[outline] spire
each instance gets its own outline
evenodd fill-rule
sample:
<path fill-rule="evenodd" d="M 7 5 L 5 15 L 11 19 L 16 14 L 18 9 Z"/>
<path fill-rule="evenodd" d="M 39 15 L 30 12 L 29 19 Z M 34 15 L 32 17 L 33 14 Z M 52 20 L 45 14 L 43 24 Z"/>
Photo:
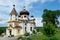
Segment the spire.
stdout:
<path fill-rule="evenodd" d="M 13 8 L 10 14 L 11 15 L 16 15 L 17 17 L 17 11 L 16 13 L 15 5 L 13 5 Z"/>

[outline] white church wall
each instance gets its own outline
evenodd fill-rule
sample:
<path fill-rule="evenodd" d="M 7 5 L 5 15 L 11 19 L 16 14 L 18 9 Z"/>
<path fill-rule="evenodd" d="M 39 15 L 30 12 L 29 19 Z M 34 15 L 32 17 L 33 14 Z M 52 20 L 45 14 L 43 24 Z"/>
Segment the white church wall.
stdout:
<path fill-rule="evenodd" d="M 10 34 L 8 29 L 6 29 L 6 35 L 9 36 Z"/>
<path fill-rule="evenodd" d="M 31 33 L 30 26 L 31 28 L 31 24 L 29 22 L 27 25 L 27 32 Z"/>
<path fill-rule="evenodd" d="M 28 20 L 28 15 L 21 15 L 22 20 Z M 24 17 L 25 16 L 27 17 Z"/>
<path fill-rule="evenodd" d="M 17 29 L 15 29 L 13 30 L 14 34 L 13 32 L 14 36 L 17 36 Z"/>
<path fill-rule="evenodd" d="M 13 16 L 12 14 L 12 20 L 15 20 L 16 19 L 14 14 Z"/>
<path fill-rule="evenodd" d="M 24 23 L 20 23 L 19 26 L 23 27 L 21 29 L 21 34 L 22 36 L 25 32 Z"/>

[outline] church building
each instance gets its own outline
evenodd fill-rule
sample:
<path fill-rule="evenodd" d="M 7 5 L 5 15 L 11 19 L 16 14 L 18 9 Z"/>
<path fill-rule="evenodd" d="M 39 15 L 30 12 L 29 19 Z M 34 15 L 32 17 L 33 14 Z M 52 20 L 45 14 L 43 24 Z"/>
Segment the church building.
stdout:
<path fill-rule="evenodd" d="M 17 36 L 23 35 L 27 32 L 31 34 L 32 34 L 32 31 L 35 30 L 36 25 L 35 24 L 35 20 L 34 16 L 29 17 L 29 13 L 30 14 L 25 8 L 24 6 L 24 9 L 22 11 L 21 10 L 19 14 L 16 12 L 15 5 L 13 5 L 13 8 L 10 14 L 9 13 L 10 17 L 10 20 L 8 22 L 8 28 L 6 30 L 6 35 L 8 36 L 12 35 Z"/>

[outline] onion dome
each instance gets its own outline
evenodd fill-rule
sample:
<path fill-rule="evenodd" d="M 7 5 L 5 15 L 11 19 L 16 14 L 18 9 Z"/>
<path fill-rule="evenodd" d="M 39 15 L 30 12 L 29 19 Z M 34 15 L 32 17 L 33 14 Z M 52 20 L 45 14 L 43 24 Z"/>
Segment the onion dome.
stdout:
<path fill-rule="evenodd" d="M 17 11 L 16 13 L 15 5 L 13 5 L 13 8 L 10 14 L 11 15 L 16 15 L 17 17 Z"/>
<path fill-rule="evenodd" d="M 29 12 L 25 9 L 25 5 L 24 8 L 20 13 L 20 15 L 29 15 Z"/>
<path fill-rule="evenodd" d="M 32 17 L 30 18 L 31 20 L 35 20 L 34 16 L 30 16 Z"/>
<path fill-rule="evenodd" d="M 33 17 L 35 16 L 30 16 Z"/>

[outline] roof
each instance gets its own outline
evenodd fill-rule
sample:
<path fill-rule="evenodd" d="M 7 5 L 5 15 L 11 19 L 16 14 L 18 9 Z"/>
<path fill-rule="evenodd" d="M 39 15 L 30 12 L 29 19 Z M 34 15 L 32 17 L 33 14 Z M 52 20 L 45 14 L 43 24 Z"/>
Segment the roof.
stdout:
<path fill-rule="evenodd" d="M 21 15 L 29 15 L 29 12 L 25 9 L 21 11 L 20 14 Z"/>
<path fill-rule="evenodd" d="M 20 13 L 20 15 L 29 15 L 29 12 L 27 11 L 25 5 L 24 8 Z"/>
<path fill-rule="evenodd" d="M 13 28 L 23 28 L 20 26 L 16 26 Z"/>
<path fill-rule="evenodd" d="M 11 15 L 16 15 L 17 17 L 17 11 L 16 13 L 15 5 L 13 5 L 13 8 L 10 14 Z"/>

